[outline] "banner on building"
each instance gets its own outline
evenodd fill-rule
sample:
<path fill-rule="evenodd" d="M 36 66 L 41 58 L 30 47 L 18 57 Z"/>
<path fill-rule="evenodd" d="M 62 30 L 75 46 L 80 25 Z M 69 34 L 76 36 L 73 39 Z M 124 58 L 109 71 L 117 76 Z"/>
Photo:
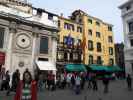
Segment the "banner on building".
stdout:
<path fill-rule="evenodd" d="M 1 52 L 0 53 L 0 65 L 4 65 L 5 63 L 5 53 Z"/>

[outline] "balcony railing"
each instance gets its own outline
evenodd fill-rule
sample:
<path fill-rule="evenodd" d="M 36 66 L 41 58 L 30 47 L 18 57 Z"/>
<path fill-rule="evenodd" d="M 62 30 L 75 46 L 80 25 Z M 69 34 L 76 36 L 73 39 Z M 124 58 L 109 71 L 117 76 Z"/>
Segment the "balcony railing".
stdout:
<path fill-rule="evenodd" d="M 78 46 L 72 45 L 69 46 L 63 43 L 58 43 L 57 45 L 57 49 L 61 48 L 59 49 L 63 48 L 61 49 L 67 49 L 78 50 L 82 50 L 81 46 L 76 45 Z"/>
<path fill-rule="evenodd" d="M 70 63 L 82 63 L 82 60 L 80 59 L 75 60 L 75 59 L 68 60 L 66 59 L 57 59 L 57 62 L 61 62 Z"/>

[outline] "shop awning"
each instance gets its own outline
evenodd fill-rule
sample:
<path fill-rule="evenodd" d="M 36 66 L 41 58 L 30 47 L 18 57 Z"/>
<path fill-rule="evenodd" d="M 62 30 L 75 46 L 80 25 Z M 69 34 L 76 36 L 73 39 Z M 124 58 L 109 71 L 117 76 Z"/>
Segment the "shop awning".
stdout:
<path fill-rule="evenodd" d="M 119 67 L 120 66 L 115 65 L 113 66 L 109 66 L 107 67 L 109 72 L 117 72 L 122 71 L 124 70 Z"/>
<path fill-rule="evenodd" d="M 52 71 L 56 71 L 56 67 L 53 63 L 46 61 L 38 61 L 36 62 L 38 67 L 39 67 L 40 70 Z"/>
<path fill-rule="evenodd" d="M 83 72 L 87 71 L 84 64 L 66 64 L 65 67 L 66 70 L 69 71 L 74 71 Z"/>
<path fill-rule="evenodd" d="M 123 71 L 119 66 L 113 65 L 115 66 L 110 66 L 98 65 L 92 64 L 94 65 L 88 65 L 89 68 L 93 71 L 97 71 L 110 72 L 116 72 Z"/>
<path fill-rule="evenodd" d="M 88 68 L 89 66 L 91 70 L 94 71 L 107 71 L 109 69 L 105 66 L 99 65 L 92 64 L 94 65 L 88 65 Z"/>

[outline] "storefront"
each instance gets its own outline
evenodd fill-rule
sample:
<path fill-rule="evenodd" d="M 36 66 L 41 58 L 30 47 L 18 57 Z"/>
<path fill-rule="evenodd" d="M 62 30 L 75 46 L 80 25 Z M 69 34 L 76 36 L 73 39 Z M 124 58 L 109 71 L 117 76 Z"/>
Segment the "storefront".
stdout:
<path fill-rule="evenodd" d="M 63 43 L 58 43 L 57 48 L 57 64 L 56 62 L 57 66 L 57 70 L 58 72 L 66 70 L 65 69 L 65 65 L 68 64 L 81 64 L 82 62 L 82 48 L 80 47 L 76 47 L 73 45 L 70 47 Z"/>

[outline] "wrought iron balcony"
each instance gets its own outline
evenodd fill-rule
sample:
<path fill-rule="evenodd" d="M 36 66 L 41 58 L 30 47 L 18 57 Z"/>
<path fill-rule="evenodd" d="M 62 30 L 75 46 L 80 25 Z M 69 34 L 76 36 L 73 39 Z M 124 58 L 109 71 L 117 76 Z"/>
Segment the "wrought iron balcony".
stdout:
<path fill-rule="evenodd" d="M 82 51 L 82 50 L 81 46 L 76 45 L 78 46 L 72 45 L 68 46 L 67 44 L 63 43 L 58 43 L 57 46 L 58 51 L 59 50 L 64 49 L 62 50 L 67 50 L 70 49 L 68 50 L 78 51 L 76 50 Z"/>
<path fill-rule="evenodd" d="M 70 63 L 82 63 L 82 60 L 80 59 L 75 60 L 73 59 L 67 60 L 69 59 L 57 59 L 57 62 L 61 62 Z"/>

